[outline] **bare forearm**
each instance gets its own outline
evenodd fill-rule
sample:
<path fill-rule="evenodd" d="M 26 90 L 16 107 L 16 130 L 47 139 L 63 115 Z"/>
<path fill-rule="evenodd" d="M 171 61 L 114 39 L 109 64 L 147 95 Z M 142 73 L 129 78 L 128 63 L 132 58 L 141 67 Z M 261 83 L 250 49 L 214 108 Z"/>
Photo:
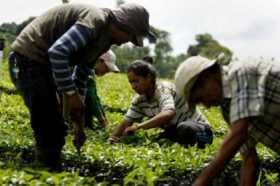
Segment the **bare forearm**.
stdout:
<path fill-rule="evenodd" d="M 201 174 L 198 178 L 199 180 L 200 178 L 203 183 L 209 183 L 213 177 L 214 177 L 224 168 L 225 164 L 229 162 L 230 160 L 235 154 L 240 146 L 241 146 L 242 142 L 241 140 L 236 141 L 235 144 L 232 145 L 232 144 L 228 142 L 230 141 L 235 137 L 231 136 L 228 136 L 225 140 L 221 147 L 220 151 L 216 154 L 215 158 L 213 159 L 209 165 Z M 239 138 L 234 138 L 237 139 Z"/>
<path fill-rule="evenodd" d="M 247 138 L 247 124 L 245 123 L 240 123 L 239 126 L 236 123 L 234 127 L 226 137 L 223 142 L 218 152 L 210 163 L 208 167 L 203 171 L 199 177 L 198 177 L 193 185 L 207 185 L 224 167 L 236 153 L 240 147 Z"/>
<path fill-rule="evenodd" d="M 165 124 L 166 123 L 167 123 L 174 117 L 176 113 L 173 111 L 165 111 L 163 112 L 162 112 L 150 119 L 138 125 L 138 128 L 147 129 L 159 127 Z"/>
<path fill-rule="evenodd" d="M 123 121 L 121 124 L 116 127 L 115 128 L 112 133 L 111 136 L 112 137 L 118 137 L 118 138 L 122 136 L 125 130 L 129 125 L 130 127 L 130 124 L 132 124 L 127 121 Z"/>

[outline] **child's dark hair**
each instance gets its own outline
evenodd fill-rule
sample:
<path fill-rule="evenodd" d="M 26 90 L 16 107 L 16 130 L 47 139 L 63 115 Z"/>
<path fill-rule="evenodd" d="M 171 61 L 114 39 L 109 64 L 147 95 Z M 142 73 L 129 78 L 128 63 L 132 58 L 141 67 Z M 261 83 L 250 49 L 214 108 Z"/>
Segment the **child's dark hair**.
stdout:
<path fill-rule="evenodd" d="M 146 78 L 149 74 L 152 78 L 154 84 L 155 83 L 157 75 L 157 72 L 154 66 L 147 62 L 143 60 L 136 60 L 128 66 L 128 68 L 127 73 L 131 72 L 131 71 L 138 76 L 139 76 Z"/>
<path fill-rule="evenodd" d="M 153 58 L 150 56 L 145 56 L 141 59 L 151 64 L 155 63 L 154 62 Z"/>

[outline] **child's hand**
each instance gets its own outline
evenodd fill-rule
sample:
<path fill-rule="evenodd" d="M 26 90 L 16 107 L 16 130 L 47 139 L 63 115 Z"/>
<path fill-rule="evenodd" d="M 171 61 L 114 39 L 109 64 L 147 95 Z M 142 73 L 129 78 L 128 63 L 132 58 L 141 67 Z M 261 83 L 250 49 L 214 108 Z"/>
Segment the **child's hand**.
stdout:
<path fill-rule="evenodd" d="M 107 126 L 107 122 L 108 123 L 106 118 L 105 117 L 101 117 L 99 120 L 99 125 L 103 128 L 105 128 Z"/>
<path fill-rule="evenodd" d="M 137 129 L 138 131 L 139 127 L 136 123 L 135 125 L 130 126 L 125 129 L 124 132 L 124 133 L 128 135 L 132 133 L 133 134 Z"/>
<path fill-rule="evenodd" d="M 121 139 L 119 137 L 115 136 L 110 136 L 110 138 L 108 140 L 109 143 L 112 144 L 119 141 Z"/>

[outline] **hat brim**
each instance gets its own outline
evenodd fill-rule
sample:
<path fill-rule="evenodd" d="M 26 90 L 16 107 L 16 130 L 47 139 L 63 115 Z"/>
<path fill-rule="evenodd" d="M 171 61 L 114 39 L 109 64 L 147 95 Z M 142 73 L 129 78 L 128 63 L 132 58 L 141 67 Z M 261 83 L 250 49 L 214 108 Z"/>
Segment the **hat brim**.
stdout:
<path fill-rule="evenodd" d="M 189 107 L 189 109 L 191 109 L 195 108 L 195 103 L 194 103 L 190 100 L 191 90 L 196 81 L 198 77 L 199 76 L 195 76 L 195 77 L 191 79 L 187 85 L 185 86 L 184 91 L 184 96 L 186 97 L 184 97 Z"/>
<path fill-rule="evenodd" d="M 144 45 L 143 43 L 144 37 L 146 37 L 150 43 L 156 43 L 156 39 L 157 41 L 155 34 L 151 31 L 150 30 L 146 36 L 134 36 L 132 41 L 131 42 L 135 45 L 141 47 L 145 46 Z"/>
<path fill-rule="evenodd" d="M 156 41 L 157 39 L 155 34 L 150 30 L 148 33 L 148 35 L 146 36 L 150 43 L 156 43 Z"/>
<path fill-rule="evenodd" d="M 143 42 L 144 38 L 141 36 L 134 36 L 132 41 L 131 42 L 135 45 L 141 47 L 143 47 Z"/>
<path fill-rule="evenodd" d="M 183 92 L 183 93 L 185 97 L 185 99 L 188 104 L 190 109 L 191 109 L 195 108 L 196 104 L 197 103 L 194 103 L 190 100 L 191 90 L 194 85 L 196 82 L 196 81 L 203 71 L 204 71 L 215 64 L 217 62 L 216 58 L 215 60 L 211 60 L 210 63 L 208 63 L 203 70 L 199 72 L 193 77 L 189 81 L 185 86 Z"/>
<path fill-rule="evenodd" d="M 117 66 L 117 65 L 114 64 L 107 61 L 104 61 L 104 62 L 108 68 L 111 72 L 116 72 L 116 73 L 120 72 L 120 70 Z"/>

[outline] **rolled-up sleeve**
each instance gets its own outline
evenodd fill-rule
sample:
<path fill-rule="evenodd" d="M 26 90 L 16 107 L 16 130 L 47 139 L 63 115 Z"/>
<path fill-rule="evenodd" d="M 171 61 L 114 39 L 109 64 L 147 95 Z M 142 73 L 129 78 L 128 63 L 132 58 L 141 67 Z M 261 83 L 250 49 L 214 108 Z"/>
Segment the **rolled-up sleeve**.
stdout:
<path fill-rule="evenodd" d="M 168 90 L 164 90 L 161 94 L 159 100 L 160 111 L 169 111 L 169 110 L 173 111 L 177 110 L 175 108 L 175 101 L 171 90 L 167 89 Z"/>

